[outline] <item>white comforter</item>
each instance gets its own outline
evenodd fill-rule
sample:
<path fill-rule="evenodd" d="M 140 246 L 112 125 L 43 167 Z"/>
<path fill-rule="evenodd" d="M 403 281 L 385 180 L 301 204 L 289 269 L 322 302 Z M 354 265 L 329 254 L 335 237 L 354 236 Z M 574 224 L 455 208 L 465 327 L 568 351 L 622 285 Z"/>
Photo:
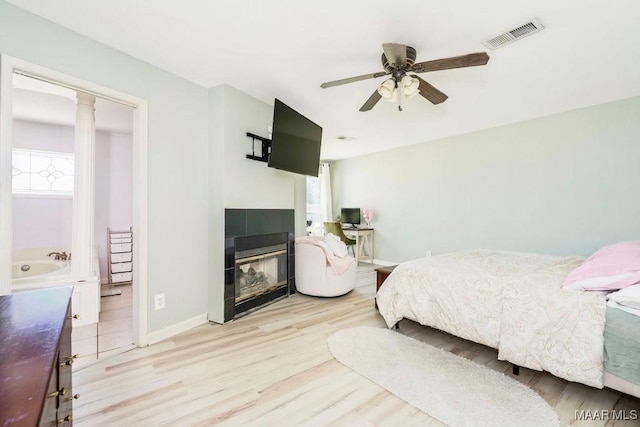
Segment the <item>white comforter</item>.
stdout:
<path fill-rule="evenodd" d="M 602 293 L 561 290 L 560 285 L 565 276 L 584 260 L 580 257 L 563 257 L 500 251 L 478 250 L 459 252 L 415 260 L 399 265 L 386 280 L 376 296 L 379 309 L 389 328 L 404 317 L 437 328 L 463 338 L 497 348 L 499 359 L 536 370 L 544 370 L 562 378 L 600 388 L 603 388 L 603 336 L 606 306 L 606 296 Z"/>

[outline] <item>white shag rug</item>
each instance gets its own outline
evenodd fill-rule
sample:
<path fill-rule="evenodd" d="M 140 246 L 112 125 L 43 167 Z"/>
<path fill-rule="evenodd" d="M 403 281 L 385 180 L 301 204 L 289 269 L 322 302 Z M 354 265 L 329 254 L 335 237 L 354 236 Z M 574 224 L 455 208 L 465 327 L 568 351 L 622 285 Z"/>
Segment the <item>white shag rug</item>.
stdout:
<path fill-rule="evenodd" d="M 451 426 L 513 426 L 526 427 L 559 426 L 559 421 L 556 413 L 540 396 L 528 387 L 505 375 L 463 358 L 390 330 L 371 327 L 358 327 L 338 331 L 328 338 L 329 350 L 338 361 L 389 391 L 408 403 L 442 422 Z"/>

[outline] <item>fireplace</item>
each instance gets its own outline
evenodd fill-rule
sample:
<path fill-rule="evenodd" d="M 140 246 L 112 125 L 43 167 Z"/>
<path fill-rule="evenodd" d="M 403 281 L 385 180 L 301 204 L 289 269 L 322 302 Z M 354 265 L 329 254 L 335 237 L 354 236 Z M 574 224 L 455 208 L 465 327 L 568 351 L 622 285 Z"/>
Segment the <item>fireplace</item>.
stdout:
<path fill-rule="evenodd" d="M 224 320 L 226 322 L 295 292 L 294 215 L 294 210 L 262 209 L 225 209 L 225 263 Z"/>
<path fill-rule="evenodd" d="M 235 267 L 235 307 L 236 314 L 243 312 L 272 300 L 288 294 L 287 236 L 284 232 L 277 235 L 265 235 L 236 238 Z M 280 240 L 283 243 L 270 244 Z M 238 248 L 247 248 L 239 250 Z"/>

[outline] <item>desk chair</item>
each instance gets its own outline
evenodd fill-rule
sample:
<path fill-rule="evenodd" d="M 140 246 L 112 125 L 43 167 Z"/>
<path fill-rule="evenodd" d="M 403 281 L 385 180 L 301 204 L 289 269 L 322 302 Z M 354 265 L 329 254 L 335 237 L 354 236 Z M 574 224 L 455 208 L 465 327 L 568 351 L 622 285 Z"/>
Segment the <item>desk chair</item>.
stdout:
<path fill-rule="evenodd" d="M 344 233 L 342 229 L 341 224 L 337 222 L 324 222 L 324 230 L 325 234 L 331 233 L 339 237 L 347 246 L 347 248 L 351 247 L 354 257 L 355 255 L 355 248 L 356 240 L 348 238 Z"/>

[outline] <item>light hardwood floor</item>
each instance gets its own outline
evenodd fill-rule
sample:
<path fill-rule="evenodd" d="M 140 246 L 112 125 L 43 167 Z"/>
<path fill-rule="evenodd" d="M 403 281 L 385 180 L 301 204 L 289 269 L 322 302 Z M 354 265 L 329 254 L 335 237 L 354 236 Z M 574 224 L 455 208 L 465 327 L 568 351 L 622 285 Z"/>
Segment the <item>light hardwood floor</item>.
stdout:
<path fill-rule="evenodd" d="M 386 326 L 374 307 L 375 275 L 373 267 L 361 265 L 358 269 L 357 286 L 349 295 L 337 298 L 317 298 L 296 294 L 224 325 L 206 324 L 154 345 L 120 354 L 73 372 L 74 392 L 82 395 L 74 404 L 74 424 L 78 426 L 119 425 L 170 425 L 174 426 L 209 425 L 350 425 L 359 426 L 382 425 L 444 425 L 335 361 L 325 342 L 333 331 L 355 326 Z M 538 392 L 558 413 L 563 425 L 590 426 L 638 426 L 639 421 L 575 421 L 575 410 L 595 410 L 640 411 L 640 400 L 609 389 L 599 390 L 562 380 L 551 375 L 522 368 L 517 379 Z M 510 364 L 497 360 L 497 351 L 406 320 L 401 322 L 400 332 L 510 375 Z"/>

